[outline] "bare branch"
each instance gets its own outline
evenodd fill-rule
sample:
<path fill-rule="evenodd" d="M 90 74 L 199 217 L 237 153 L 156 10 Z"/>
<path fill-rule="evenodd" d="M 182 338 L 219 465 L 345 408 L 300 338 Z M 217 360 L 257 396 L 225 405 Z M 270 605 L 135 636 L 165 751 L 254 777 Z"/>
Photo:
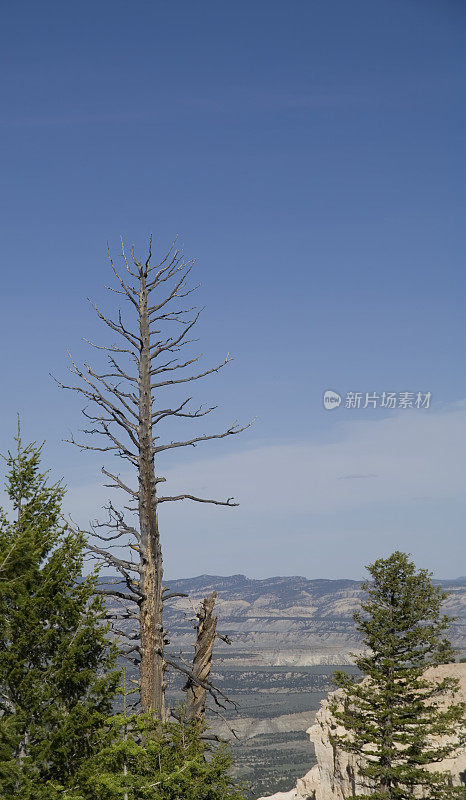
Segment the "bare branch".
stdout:
<path fill-rule="evenodd" d="M 141 649 L 139 645 L 134 645 L 124 649 L 120 649 L 120 651 L 121 655 L 125 656 L 125 657 L 134 652 L 137 652 L 140 656 L 141 654 Z M 137 663 L 139 662 L 134 662 Z"/>
<path fill-rule="evenodd" d="M 73 367 L 73 372 L 90 387 L 91 390 L 78 386 L 72 386 L 66 385 L 56 379 L 56 381 L 61 388 L 76 391 L 103 408 L 110 414 L 114 421 L 123 427 L 130 436 L 134 436 L 133 431 L 137 431 L 137 426 L 126 418 L 123 411 L 112 403 L 108 397 L 103 395 L 101 390 L 97 387 L 93 381 L 89 380 L 74 362 L 70 353 L 68 353 L 70 359 Z M 114 389 L 101 381 L 109 392 L 117 396 L 119 400 L 129 413 L 138 421 L 138 415 L 120 399 Z M 92 374 L 86 364 L 89 374 Z"/>
<path fill-rule="evenodd" d="M 111 555 L 108 550 L 104 550 L 88 542 L 87 547 L 90 551 L 104 558 L 108 564 L 114 566 L 126 577 L 130 580 L 133 586 L 129 588 L 136 593 L 141 594 L 137 586 L 137 582 L 130 577 L 128 573 L 130 571 L 141 572 L 140 566 L 121 558 Z"/>
<path fill-rule="evenodd" d="M 185 337 L 190 330 L 191 330 L 198 320 L 202 312 L 202 308 L 192 321 L 191 320 L 183 330 L 176 340 L 172 336 L 163 343 L 158 342 L 150 347 L 151 351 L 154 350 L 151 356 L 151 361 L 157 357 L 161 353 L 177 346 Z"/>
<path fill-rule="evenodd" d="M 151 384 L 151 389 L 155 389 L 164 386 L 179 384 L 200 379 L 215 372 L 216 373 L 225 366 L 232 361 L 232 360 L 228 354 L 224 361 L 216 366 L 196 375 L 177 379 L 169 380 L 153 384 Z"/>
<path fill-rule="evenodd" d="M 125 392 L 120 389 L 120 384 L 122 379 L 126 380 L 130 380 L 125 373 L 120 374 L 110 373 L 105 373 L 99 374 L 94 372 L 86 362 L 85 366 L 89 375 L 93 377 L 103 385 L 105 389 L 115 395 L 126 408 L 126 401 L 128 400 L 137 407 L 138 403 L 137 397 L 131 392 Z M 108 383 L 106 379 L 110 377 L 117 378 L 119 382 L 118 384 Z M 135 412 L 128 407 L 129 412 L 136 416 Z"/>
<path fill-rule="evenodd" d="M 112 632 L 116 634 L 121 637 L 123 637 L 130 641 L 133 641 L 138 639 L 139 638 L 136 634 L 132 634 L 125 631 L 114 626 L 112 626 Z"/>
<path fill-rule="evenodd" d="M 160 373 L 182 369 L 198 361 L 202 356 L 202 354 L 200 354 L 187 361 L 182 364 L 178 362 L 178 359 L 172 359 L 164 364 L 158 367 L 151 370 L 151 375 L 161 374 Z"/>
<path fill-rule="evenodd" d="M 137 604 L 139 604 L 141 600 L 138 596 L 127 594 L 129 593 L 122 592 L 118 590 L 112 590 L 96 589 L 97 593 L 104 596 L 111 596 L 115 597 Z"/>
<path fill-rule="evenodd" d="M 123 239 L 122 237 L 120 238 L 121 244 L 121 253 L 127 270 L 129 274 L 133 277 L 137 279 L 139 278 L 139 273 L 135 273 L 130 269 L 127 258 L 124 245 Z"/>
<path fill-rule="evenodd" d="M 113 353 L 128 354 L 134 359 L 137 364 L 139 364 L 139 360 L 137 356 L 133 350 L 128 349 L 124 348 L 120 348 L 114 345 L 110 346 L 98 345 L 94 343 L 88 339 L 83 337 L 83 341 L 84 341 L 92 347 L 96 349 L 101 350 L 107 351 Z"/>
<path fill-rule="evenodd" d="M 193 306 L 187 309 L 182 309 L 174 311 L 170 311 L 163 314 L 158 315 L 154 318 L 150 313 L 149 315 L 151 319 L 151 326 L 156 322 L 165 321 L 173 321 L 183 325 L 187 324 L 187 321 L 181 318 L 184 315 L 195 311 L 195 307 Z"/>
<path fill-rule="evenodd" d="M 125 484 L 121 480 L 117 475 L 113 474 L 108 471 L 102 466 L 102 473 L 116 482 L 114 484 L 136 498 L 140 497 L 139 496 L 139 492 L 132 489 Z M 111 488 L 112 488 L 112 485 L 106 485 Z"/>
<path fill-rule="evenodd" d="M 140 304 L 134 299 L 133 294 L 137 295 L 137 291 L 132 287 L 128 287 L 124 282 L 115 267 L 112 259 L 110 253 L 109 247 L 107 244 L 108 250 L 108 258 L 110 262 L 111 267 L 122 288 L 123 292 L 134 306 L 138 309 Z"/>
<path fill-rule="evenodd" d="M 172 442 L 166 445 L 160 445 L 154 448 L 155 453 L 178 447 L 191 446 L 195 446 L 197 443 L 214 439 L 221 439 L 231 435 L 235 435 L 249 428 L 253 424 L 254 420 L 251 421 L 251 422 L 244 426 L 238 428 L 236 422 L 226 431 L 221 434 L 206 435 L 198 437 L 182 442 Z"/>
<path fill-rule="evenodd" d="M 95 303 L 88 298 L 89 302 L 101 320 L 105 322 L 113 331 L 121 335 L 135 348 L 139 348 L 140 344 L 140 339 L 135 335 L 127 331 L 123 325 L 120 316 L 119 323 L 116 323 L 105 316 L 96 305 Z"/>
<path fill-rule="evenodd" d="M 157 305 L 148 310 L 152 311 L 155 307 L 156 311 L 174 297 L 178 296 L 178 289 L 183 285 L 184 281 L 193 268 L 194 261 L 184 262 L 182 255 L 176 250 L 168 265 L 162 268 L 147 284 L 147 288 L 150 293 L 152 291 L 161 284 L 171 279 L 179 273 L 183 273 L 179 281 L 172 290 L 167 298 Z"/>
<path fill-rule="evenodd" d="M 89 375 L 99 381 L 105 388 L 109 392 L 115 395 L 127 411 L 138 421 L 138 415 L 126 402 L 125 398 L 130 399 L 137 408 L 137 400 L 134 395 L 122 392 L 117 386 L 109 384 L 105 381 L 104 377 L 96 374 L 86 362 L 85 366 Z M 114 411 L 116 415 L 123 418 L 125 426 L 133 430 L 137 430 L 136 425 L 123 416 L 121 410 L 116 407 L 103 395 L 99 389 L 93 382 L 89 380 L 75 367 L 76 373 L 98 393 L 100 399 Z M 118 420 L 120 425 L 120 420 Z"/>
<path fill-rule="evenodd" d="M 132 376 L 125 372 L 115 359 L 111 356 L 108 356 L 108 359 L 117 371 L 120 376 L 126 380 L 133 383 L 137 385 L 137 378 Z"/>
<path fill-rule="evenodd" d="M 109 432 L 109 437 L 117 444 L 101 447 L 78 442 L 75 440 L 73 434 L 70 439 L 65 439 L 64 441 L 72 444 L 83 450 L 96 451 L 100 452 L 117 451 L 121 457 L 125 457 L 136 465 L 137 463 L 137 455 L 132 453 Z"/>
<path fill-rule="evenodd" d="M 202 410 L 202 406 L 194 412 L 183 412 L 182 410 L 192 399 L 192 397 L 188 397 L 185 401 L 183 401 L 177 409 L 167 409 L 155 411 L 152 415 L 152 420 L 154 425 L 159 423 L 163 419 L 169 416 L 174 416 L 182 418 L 188 418 L 193 419 L 203 417 L 207 415 L 216 409 L 216 406 Z"/>
<path fill-rule="evenodd" d="M 239 503 L 231 502 L 234 498 L 228 498 L 227 501 L 219 501 L 217 500 L 200 498 L 196 496 L 189 494 L 182 494 L 177 496 L 171 496 L 159 497 L 155 500 L 157 504 L 165 502 L 170 502 L 187 499 L 198 502 L 203 503 L 211 504 L 234 507 L 239 506 Z"/>
<path fill-rule="evenodd" d="M 137 620 L 138 618 L 137 614 L 132 614 L 128 613 L 122 614 L 114 613 L 116 614 L 108 613 L 105 615 L 106 619 L 123 620 Z"/>
<path fill-rule="evenodd" d="M 198 685 L 205 689 L 213 698 L 215 702 L 219 707 L 226 708 L 226 706 L 221 703 L 218 698 L 222 697 L 226 703 L 230 703 L 236 707 L 236 704 L 229 698 L 217 687 L 213 685 L 210 681 L 204 682 L 199 679 L 194 678 L 192 672 L 188 667 L 184 667 L 179 661 L 174 661 L 167 657 L 165 659 L 166 663 L 181 673 L 186 675 Z"/>
<path fill-rule="evenodd" d="M 100 528 L 111 529 L 115 529 L 117 532 L 114 537 L 108 537 L 109 539 L 114 538 L 118 538 L 124 535 L 131 535 L 140 543 L 140 535 L 136 529 L 125 522 L 124 515 L 122 512 L 115 509 L 111 501 L 109 501 L 108 505 L 104 507 L 108 511 L 109 517 L 107 522 L 103 523 L 95 521 L 92 526 L 92 534 L 100 538 L 105 538 L 96 533 L 96 529 Z M 141 549 L 133 543 L 128 543 L 128 547 L 135 550 L 139 553 Z"/>

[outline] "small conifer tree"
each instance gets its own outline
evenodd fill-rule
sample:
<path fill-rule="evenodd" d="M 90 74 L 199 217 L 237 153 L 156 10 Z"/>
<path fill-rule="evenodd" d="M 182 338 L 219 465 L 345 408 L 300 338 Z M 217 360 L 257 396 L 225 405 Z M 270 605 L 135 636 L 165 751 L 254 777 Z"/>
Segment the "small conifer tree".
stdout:
<path fill-rule="evenodd" d="M 225 744 L 210 750 L 202 738 L 202 726 L 197 722 L 181 720 L 166 723 L 149 714 L 133 714 L 129 716 L 123 714 L 112 716 L 106 744 L 99 753 L 84 762 L 72 794 L 49 793 L 47 800 L 123 800 L 223 800 L 244 800 L 244 795 L 240 787 L 235 784 L 230 771 L 231 757 Z"/>
<path fill-rule="evenodd" d="M 110 712 L 119 677 L 114 667 L 114 655 L 107 639 L 100 599 L 96 598 L 93 576 L 81 579 L 84 541 L 81 535 L 68 529 L 62 522 L 61 507 L 64 491 L 60 485 L 50 483 L 40 468 L 41 448 L 34 444 L 23 446 L 18 432 L 16 453 L 6 458 L 8 470 L 6 490 L 13 507 L 14 519 L 10 521 L 4 512 L 0 510 L 0 796 L 11 800 L 37 798 L 49 781 L 67 781 L 79 768 L 83 760 L 100 748 L 102 727 Z"/>
<path fill-rule="evenodd" d="M 354 795 L 351 800 L 409 800 L 415 796 L 437 800 L 465 797 L 464 788 L 452 787 L 450 775 L 425 767 L 451 756 L 464 742 L 464 704 L 457 701 L 458 681 L 448 676 L 436 682 L 426 675 L 426 668 L 454 661 L 454 655 L 446 634 L 452 619 L 442 613 L 442 603 L 448 595 L 432 583 L 430 572 L 416 569 L 405 553 L 396 552 L 386 559 L 379 559 L 368 568 L 373 580 L 362 587 L 368 591 L 368 598 L 362 605 L 362 613 L 355 613 L 354 618 L 368 651 L 354 662 L 366 678 L 361 683 L 342 672 L 335 673 L 335 682 L 343 691 L 343 706 L 336 697 L 331 707 L 334 718 L 346 733 L 332 735 L 332 743 L 355 755 L 358 762 L 358 781 L 364 788 L 364 795 Z"/>
<path fill-rule="evenodd" d="M 183 707 L 179 707 L 176 722 L 163 721 L 147 713 L 128 713 L 128 698 L 136 690 L 127 687 L 126 670 L 123 670 L 123 682 L 118 694 L 123 695 L 123 710 L 109 717 L 99 751 L 82 761 L 80 771 L 65 782 L 49 781 L 35 800 L 245 800 L 240 786 L 236 785 L 231 774 L 231 755 L 225 744 L 213 750 L 203 738 L 204 723 L 188 719 Z"/>

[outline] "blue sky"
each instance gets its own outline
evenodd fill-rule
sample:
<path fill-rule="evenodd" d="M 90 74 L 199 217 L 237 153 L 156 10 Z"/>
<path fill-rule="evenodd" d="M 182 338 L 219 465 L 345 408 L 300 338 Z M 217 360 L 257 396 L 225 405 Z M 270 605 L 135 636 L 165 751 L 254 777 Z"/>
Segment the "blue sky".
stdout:
<path fill-rule="evenodd" d="M 231 352 L 235 360 L 226 371 L 198 387 L 198 399 L 219 404 L 218 426 L 258 416 L 255 426 L 239 439 L 213 444 L 184 458 L 180 452 L 163 466 L 176 482 L 238 496 L 240 510 L 185 508 L 164 515 L 166 571 L 172 578 L 197 573 L 304 574 L 310 577 L 360 577 L 367 562 L 398 547 L 413 553 L 417 562 L 448 578 L 466 572 L 458 557 L 463 543 L 460 440 L 465 424 L 464 329 L 464 4 L 458 0 L 239 2 L 103 3 L 16 2 L 3 13 L 1 36 L 1 104 L 2 376 L 0 450 L 9 448 L 19 410 L 25 437 L 47 441 L 44 456 L 69 487 L 68 509 L 83 522 L 97 515 L 106 496 L 99 487 L 101 459 L 76 452 L 61 440 L 81 426 L 78 398 L 58 391 L 48 374 L 65 377 L 67 348 L 80 361 L 89 355 L 80 338 L 99 338 L 101 331 L 85 301 L 88 295 L 110 310 L 106 242 L 116 254 L 121 236 L 143 254 L 151 230 L 158 253 L 178 234 L 187 257 L 196 257 L 200 305 L 206 307 L 199 328 L 200 348 L 212 362 Z M 322 394 L 327 388 L 339 392 L 432 391 L 430 409 L 323 409 Z M 206 555 L 199 558 L 191 545 L 193 533 L 204 539 Z"/>

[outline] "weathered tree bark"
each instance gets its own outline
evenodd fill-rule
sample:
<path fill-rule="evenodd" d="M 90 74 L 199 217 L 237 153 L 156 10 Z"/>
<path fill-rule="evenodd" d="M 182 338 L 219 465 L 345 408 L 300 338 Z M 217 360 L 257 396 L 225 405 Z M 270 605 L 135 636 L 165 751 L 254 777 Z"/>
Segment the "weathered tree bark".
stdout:
<path fill-rule="evenodd" d="M 167 388 L 198 380 L 223 368 L 230 360 L 229 356 L 221 363 L 195 374 L 186 374 L 186 370 L 200 359 L 200 355 L 184 359 L 179 356 L 181 349 L 190 342 L 187 335 L 199 318 L 199 312 L 187 319 L 193 308 L 179 309 L 178 302 L 194 291 L 185 284 L 192 267 L 173 246 L 159 264 L 151 265 L 151 247 L 146 262 L 140 263 L 131 249 L 132 265 L 122 247 L 123 262 L 129 277 L 123 280 L 110 257 L 110 263 L 119 288 L 108 288 L 123 296 L 137 318 L 131 328 L 126 326 L 119 310 L 117 322 L 106 316 L 93 304 L 96 314 L 114 332 L 124 339 L 123 346 L 90 345 L 106 352 L 110 368 L 99 373 L 87 364 L 81 370 L 71 358 L 71 372 L 80 378 L 81 384 L 70 386 L 57 381 L 61 387 L 75 390 L 99 409 L 93 414 L 85 408 L 82 413 L 94 425 L 83 433 L 105 439 L 102 446 L 68 440 L 82 449 L 114 453 L 132 465 L 137 474 L 137 488 L 130 487 L 115 473 L 102 468 L 102 473 L 112 481 L 105 486 L 122 490 L 130 495 L 130 505 L 124 507 L 138 515 L 138 528 L 127 523 L 124 514 L 108 502 L 109 522 L 92 525 L 92 536 L 104 543 L 101 547 L 89 542 L 89 549 L 95 558 L 118 570 L 128 591 L 118 587 L 102 590 L 122 604 L 122 611 L 110 615 L 115 633 L 130 642 L 121 652 L 138 667 L 141 709 L 164 719 L 165 672 L 168 664 L 193 678 L 193 688 L 197 681 L 182 659 L 167 658 L 164 652 L 166 637 L 163 622 L 163 604 L 173 596 L 164 591 L 162 553 L 158 520 L 158 504 L 183 500 L 229 506 L 238 505 L 229 498 L 224 501 L 203 498 L 187 493 L 169 496 L 158 496 L 158 484 L 166 480 L 155 472 L 160 454 L 169 449 L 195 446 L 201 442 L 235 435 L 248 427 L 234 423 L 220 434 L 207 434 L 161 444 L 157 426 L 165 420 L 198 419 L 211 413 L 215 407 L 189 409 L 190 397 L 173 406 L 160 404 L 159 397 Z M 139 631 L 130 633 L 116 627 L 117 620 L 136 621 Z M 202 632 L 213 624 L 206 607 Z M 110 548 L 116 546 L 125 550 L 126 558 L 115 555 Z M 204 689 L 212 693 L 216 691 L 207 679 Z M 175 333 L 162 333 L 165 326 L 175 327 Z"/>
<path fill-rule="evenodd" d="M 217 594 L 215 591 L 204 599 L 197 614 L 198 621 L 196 642 L 192 668 L 192 676 L 188 678 L 185 686 L 186 696 L 186 718 L 190 721 L 196 720 L 203 721 L 205 717 L 207 692 L 206 687 L 210 682 L 213 648 L 216 636 L 217 617 L 212 615 Z"/>
<path fill-rule="evenodd" d="M 141 646 L 140 679 L 141 705 L 144 710 L 157 713 L 163 721 L 165 714 L 164 700 L 165 686 L 165 678 L 162 589 L 163 565 L 157 514 L 157 486 L 155 472 L 152 427 L 151 368 L 150 349 L 150 330 L 147 297 L 146 275 L 142 273 L 140 280 L 139 303 L 140 350 L 138 383 L 139 397 L 139 436 L 138 475 L 139 481 L 138 506 L 141 542 L 141 561 L 140 583 L 142 595 L 140 606 L 140 624 Z"/>

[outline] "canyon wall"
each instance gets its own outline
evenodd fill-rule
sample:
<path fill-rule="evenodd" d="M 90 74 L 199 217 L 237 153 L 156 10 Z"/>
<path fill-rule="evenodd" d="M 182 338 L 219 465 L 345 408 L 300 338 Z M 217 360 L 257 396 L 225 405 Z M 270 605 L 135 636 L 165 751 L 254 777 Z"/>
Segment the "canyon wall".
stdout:
<path fill-rule="evenodd" d="M 363 795 L 370 792 L 361 785 L 358 775 L 358 764 L 355 756 L 332 746 L 329 736 L 331 731 L 343 732 L 335 728 L 329 708 L 329 698 L 342 695 L 338 690 L 321 703 L 321 707 L 316 716 L 315 724 L 310 727 L 307 732 L 315 748 L 317 763 L 304 777 L 298 780 L 296 786 L 288 792 L 280 792 L 258 800 L 344 800 L 356 793 Z M 466 797 L 466 751 L 464 749 L 453 757 L 431 766 L 431 769 L 449 772 L 452 777 L 452 786 L 465 786 Z M 460 693 L 458 697 L 466 702 L 466 662 L 444 665 L 428 670 L 427 675 L 432 679 L 442 680 L 446 675 L 460 680 Z"/>

